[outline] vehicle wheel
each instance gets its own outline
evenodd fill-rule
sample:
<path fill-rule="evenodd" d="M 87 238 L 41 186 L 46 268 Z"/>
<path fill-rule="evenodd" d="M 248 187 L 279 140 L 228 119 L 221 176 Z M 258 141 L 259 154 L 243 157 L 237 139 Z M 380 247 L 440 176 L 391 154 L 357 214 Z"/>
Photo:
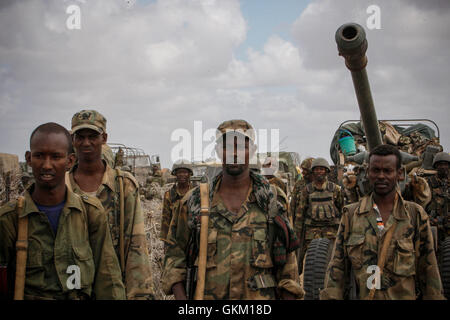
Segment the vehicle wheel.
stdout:
<path fill-rule="evenodd" d="M 442 258 L 440 274 L 441 272 L 441 278 L 444 290 L 444 294 L 447 299 L 450 299 L 450 237 L 448 237 L 442 242 L 441 251 Z"/>
<path fill-rule="evenodd" d="M 332 245 L 332 241 L 326 238 L 313 239 L 307 249 L 306 254 L 304 270 L 304 280 L 305 300 L 319 300 L 319 296 L 320 290 L 324 288 L 324 283 L 327 266 L 331 257 Z"/>

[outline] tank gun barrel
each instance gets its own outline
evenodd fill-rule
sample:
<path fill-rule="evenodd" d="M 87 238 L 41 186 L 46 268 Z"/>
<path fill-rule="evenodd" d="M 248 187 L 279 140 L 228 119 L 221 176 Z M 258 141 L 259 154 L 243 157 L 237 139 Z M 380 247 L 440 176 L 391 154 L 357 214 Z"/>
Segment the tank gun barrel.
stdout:
<path fill-rule="evenodd" d="M 366 137 L 368 144 L 368 149 L 371 150 L 382 143 L 381 135 L 375 110 L 366 70 L 367 60 L 366 52 L 368 45 L 364 29 L 359 24 L 353 23 L 347 23 L 338 28 L 335 35 L 335 39 L 337 44 L 339 55 L 344 57 L 346 66 L 351 72 L 353 82 L 355 90 Z"/>

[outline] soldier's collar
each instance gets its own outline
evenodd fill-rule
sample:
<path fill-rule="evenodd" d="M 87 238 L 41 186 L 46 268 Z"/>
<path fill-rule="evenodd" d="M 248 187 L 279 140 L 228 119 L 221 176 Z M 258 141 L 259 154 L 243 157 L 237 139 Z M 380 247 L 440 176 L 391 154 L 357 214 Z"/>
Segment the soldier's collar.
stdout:
<path fill-rule="evenodd" d="M 327 186 L 328 181 L 327 179 L 322 183 L 323 184 L 319 187 L 318 188 L 314 182 L 311 182 L 312 185 L 315 190 L 325 190 Z"/>
<path fill-rule="evenodd" d="M 115 183 L 116 171 L 113 169 L 103 160 L 105 164 L 105 170 L 101 184 L 105 185 L 106 186 L 111 190 L 115 190 Z"/>
<path fill-rule="evenodd" d="M 19 217 L 23 217 L 28 215 L 32 213 L 38 213 L 40 212 L 31 196 L 31 194 L 34 188 L 34 183 L 25 191 L 24 196 L 25 200 L 24 202 L 24 206 L 22 211 L 19 215 Z M 65 203 L 63 211 L 67 208 L 73 208 L 82 211 L 81 201 L 77 195 L 66 187 L 66 194 Z"/>
<path fill-rule="evenodd" d="M 405 207 L 404 200 L 401 195 L 398 189 L 397 190 L 397 196 L 392 212 L 393 216 L 398 220 L 401 220 L 408 219 L 408 215 Z M 373 192 L 370 193 L 370 194 L 366 196 L 361 199 L 361 203 L 359 207 L 358 214 L 362 214 L 369 213 L 373 208 L 374 201 L 373 196 Z"/>

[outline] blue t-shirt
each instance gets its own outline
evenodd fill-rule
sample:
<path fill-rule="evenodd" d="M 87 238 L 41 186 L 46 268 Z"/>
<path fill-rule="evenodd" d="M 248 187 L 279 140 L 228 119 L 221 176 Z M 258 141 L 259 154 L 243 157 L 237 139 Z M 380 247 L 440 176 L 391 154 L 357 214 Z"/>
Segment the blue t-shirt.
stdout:
<path fill-rule="evenodd" d="M 53 206 L 43 206 L 36 203 L 38 210 L 46 214 L 51 226 L 54 233 L 56 236 L 60 215 L 65 204 L 65 200 L 63 202 L 57 205 Z"/>

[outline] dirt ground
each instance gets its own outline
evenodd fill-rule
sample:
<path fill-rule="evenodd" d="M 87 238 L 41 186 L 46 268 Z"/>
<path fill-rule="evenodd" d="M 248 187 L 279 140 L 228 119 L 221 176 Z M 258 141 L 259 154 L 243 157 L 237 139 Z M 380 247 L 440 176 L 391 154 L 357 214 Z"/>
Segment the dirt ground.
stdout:
<path fill-rule="evenodd" d="M 151 200 L 141 199 L 142 208 L 144 213 L 145 221 L 145 228 L 152 273 L 155 292 L 155 298 L 159 300 L 172 300 L 174 299 L 173 295 L 167 297 L 163 292 L 161 286 L 161 275 L 163 267 L 164 257 L 164 243 L 159 238 L 161 224 L 162 202 L 163 193 L 170 188 L 172 184 L 168 184 L 160 189 L 161 198 L 159 199 L 154 198 Z"/>

